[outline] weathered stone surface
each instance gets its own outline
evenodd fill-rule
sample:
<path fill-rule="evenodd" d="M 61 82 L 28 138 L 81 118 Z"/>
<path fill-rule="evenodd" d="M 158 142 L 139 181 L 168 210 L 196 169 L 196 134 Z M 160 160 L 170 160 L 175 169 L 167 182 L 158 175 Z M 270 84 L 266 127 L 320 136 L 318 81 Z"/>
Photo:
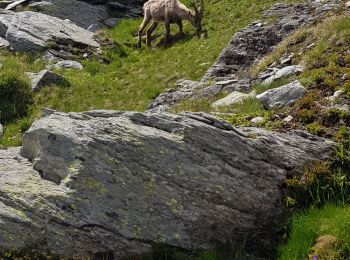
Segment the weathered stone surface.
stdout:
<path fill-rule="evenodd" d="M 8 49 L 10 47 L 10 43 L 5 39 L 0 37 L 0 49 Z"/>
<path fill-rule="evenodd" d="M 15 12 L 6 10 L 0 9 L 0 36 L 4 38 L 6 37 L 6 34 L 9 26 L 15 14 Z"/>
<path fill-rule="evenodd" d="M 264 15 L 265 18 L 273 17 L 274 22 L 270 23 L 256 22 L 236 33 L 225 49 L 223 50 L 215 64 L 209 69 L 204 79 L 226 76 L 233 75 L 238 71 L 248 67 L 268 53 L 280 42 L 288 35 L 297 29 L 319 18 L 321 14 L 315 14 L 314 12 L 317 5 L 322 5 L 322 2 L 315 5 L 310 3 L 292 4 L 285 4 L 279 3 L 274 5 L 271 9 L 267 10 Z"/>
<path fill-rule="evenodd" d="M 227 106 L 243 102 L 244 100 L 248 98 L 253 97 L 257 94 L 255 93 L 246 94 L 241 92 L 235 91 L 225 97 L 221 99 L 218 100 L 211 105 L 214 107 Z"/>
<path fill-rule="evenodd" d="M 31 79 L 32 83 L 32 90 L 33 92 L 38 91 L 42 88 L 45 87 L 55 85 L 69 86 L 69 82 L 62 76 L 48 70 L 43 70 L 38 73 L 27 73 L 28 77 Z"/>
<path fill-rule="evenodd" d="M 300 73 L 303 71 L 303 66 L 299 65 L 292 65 L 283 68 L 279 70 L 275 70 L 274 73 L 267 78 L 262 82 L 262 84 L 267 85 L 272 83 L 276 80 L 293 75 Z"/>
<path fill-rule="evenodd" d="M 106 7 L 101 5 L 98 6 L 89 4 L 81 1 L 73 0 L 45 0 L 44 3 L 46 4 L 40 4 L 41 2 L 34 3 L 35 5 L 30 6 L 39 12 L 62 19 L 68 19 L 76 24 L 81 27 L 88 29 L 93 23 L 99 26 L 95 28 L 100 28 L 104 26 L 104 20 L 109 18 L 108 12 Z"/>
<path fill-rule="evenodd" d="M 22 52 L 31 52 L 44 50 L 52 45 L 71 45 L 74 47 L 84 48 L 91 47 L 99 47 L 99 43 L 94 38 L 92 33 L 82 28 L 67 20 L 62 20 L 58 18 L 35 12 L 27 12 L 21 12 L 14 14 L 12 20 L 7 25 L 8 29 L 6 33 L 6 39 L 10 42 L 11 46 L 15 51 Z"/>
<path fill-rule="evenodd" d="M 293 104 L 307 93 L 307 90 L 303 87 L 299 81 L 295 81 L 293 82 L 288 84 L 284 86 L 277 88 L 271 89 L 267 91 L 256 96 L 257 99 L 263 103 L 265 107 L 271 109 L 276 108 L 280 108 L 292 105 Z"/>
<path fill-rule="evenodd" d="M 259 124 L 265 121 L 265 119 L 263 117 L 259 116 L 260 117 L 255 117 L 250 120 L 251 123 L 255 124 Z"/>
<path fill-rule="evenodd" d="M 4 132 L 3 131 L 3 127 L 1 123 L 0 124 L 0 139 L 2 137 Z"/>
<path fill-rule="evenodd" d="M 63 69 L 70 69 L 68 68 L 82 70 L 83 68 L 82 64 L 76 61 L 68 60 L 62 60 L 53 65 L 54 68 Z"/>
<path fill-rule="evenodd" d="M 31 1 L 29 0 L 17 0 L 19 1 L 14 1 L 14 2 L 8 5 L 7 6 L 5 9 L 6 10 L 14 10 L 17 6 L 22 5 L 26 5 Z"/>
<path fill-rule="evenodd" d="M 167 91 L 162 93 L 152 102 L 148 108 L 148 112 L 153 112 L 151 113 L 158 112 L 163 112 L 170 108 L 173 105 L 177 103 L 182 100 L 186 99 L 192 96 L 194 91 L 199 88 L 203 88 L 203 84 L 199 82 L 188 80 L 178 80 L 176 83 L 176 87 L 175 89 L 171 89 Z"/>
<path fill-rule="evenodd" d="M 278 134 L 255 128 L 235 129 L 227 123 L 205 114 L 186 114 L 182 115 L 133 113 L 109 111 L 93 111 L 82 113 L 59 113 L 51 111 L 47 116 L 35 122 L 23 138 L 23 146 L 19 155 L 19 149 L 0 150 L 0 251 L 34 245 L 40 250 L 47 251 L 68 257 L 77 256 L 93 257 L 105 252 L 116 259 L 148 251 L 153 243 L 161 243 L 189 250 L 212 248 L 223 243 L 242 241 L 242 233 L 250 241 L 255 238 L 257 242 L 266 235 L 273 239 L 273 226 L 284 209 L 281 185 L 287 176 L 300 175 L 306 162 L 327 159 L 333 148 L 322 139 L 303 133 Z"/>

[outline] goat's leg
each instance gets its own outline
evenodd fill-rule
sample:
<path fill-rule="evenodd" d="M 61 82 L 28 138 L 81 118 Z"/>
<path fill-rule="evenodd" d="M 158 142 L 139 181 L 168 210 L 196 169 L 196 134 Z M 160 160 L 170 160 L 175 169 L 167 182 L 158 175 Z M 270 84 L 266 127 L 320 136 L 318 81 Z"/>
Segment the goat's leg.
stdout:
<path fill-rule="evenodd" d="M 148 24 L 150 22 L 151 18 L 149 15 L 145 14 L 144 20 L 143 21 L 139 28 L 138 35 L 138 48 L 141 48 L 141 45 L 142 35 L 145 28 Z"/>
<path fill-rule="evenodd" d="M 165 28 L 166 30 L 165 35 L 165 39 L 164 43 L 165 47 L 169 42 L 170 34 L 170 21 L 167 19 L 165 19 Z"/>
<path fill-rule="evenodd" d="M 157 22 L 153 21 L 152 25 L 150 27 L 147 31 L 147 38 L 146 42 L 148 47 L 151 47 L 151 36 L 155 29 L 157 28 L 158 24 Z"/>
<path fill-rule="evenodd" d="M 183 27 L 182 20 L 179 20 L 177 23 L 179 29 L 179 33 L 182 38 L 183 35 Z"/>

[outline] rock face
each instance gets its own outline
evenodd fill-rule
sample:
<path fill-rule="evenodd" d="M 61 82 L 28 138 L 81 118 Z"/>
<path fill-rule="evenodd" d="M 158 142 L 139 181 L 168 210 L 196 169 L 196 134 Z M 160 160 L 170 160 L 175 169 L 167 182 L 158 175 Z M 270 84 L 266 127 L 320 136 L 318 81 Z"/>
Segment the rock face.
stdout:
<path fill-rule="evenodd" d="M 262 102 L 265 107 L 269 109 L 278 108 L 289 106 L 293 104 L 307 93 L 307 90 L 303 87 L 299 81 L 295 81 L 293 82 L 281 87 L 269 90 L 256 96 L 257 99 Z"/>
<path fill-rule="evenodd" d="M 0 49 L 8 49 L 10 46 L 10 44 L 7 40 L 0 37 Z"/>
<path fill-rule="evenodd" d="M 15 148 L 0 151 L 0 251 L 16 248 L 24 248 L 34 244 L 37 249 L 69 257 L 76 256 L 97 257 L 106 252 L 117 259 L 149 251 L 152 243 L 162 243 L 187 250 L 208 249 L 227 243 L 240 241 L 243 234 L 248 236 L 248 243 L 255 239 L 255 248 L 265 236 L 273 237 L 274 231 L 270 228 L 284 210 L 281 186 L 286 176 L 300 175 L 306 162 L 327 159 L 333 147 L 322 139 L 302 133 L 278 134 L 255 128 L 237 130 L 225 122 L 204 114 L 186 114 L 182 115 L 137 113 L 106 111 L 92 111 L 83 113 L 51 113 L 36 122 L 24 136 L 22 149 Z"/>

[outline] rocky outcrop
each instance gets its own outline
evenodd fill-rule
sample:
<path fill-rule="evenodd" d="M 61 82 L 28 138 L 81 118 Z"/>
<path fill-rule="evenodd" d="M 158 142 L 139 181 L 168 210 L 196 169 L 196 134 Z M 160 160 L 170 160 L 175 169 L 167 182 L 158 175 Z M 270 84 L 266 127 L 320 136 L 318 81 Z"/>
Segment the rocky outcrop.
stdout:
<path fill-rule="evenodd" d="M 182 100 L 192 98 L 211 98 L 220 93 L 230 93 L 234 91 L 251 91 L 251 87 L 253 79 L 248 71 L 251 66 L 262 59 L 266 55 L 272 51 L 281 41 L 296 30 L 302 27 L 313 23 L 322 19 L 326 13 L 344 4 L 340 1 L 325 1 L 308 1 L 307 3 L 287 4 L 278 3 L 264 13 L 262 21 L 258 21 L 251 24 L 236 33 L 222 52 L 213 66 L 209 68 L 206 74 L 201 81 L 202 84 L 192 84 L 191 88 L 180 86 L 163 93 L 155 99 L 149 107 L 149 111 L 164 111 L 176 103 Z M 217 84 L 225 81 L 226 84 Z M 186 91 L 186 96 L 181 95 Z"/>
<path fill-rule="evenodd" d="M 91 5 L 87 3 L 75 0 L 46 0 L 39 2 L 34 2 L 29 5 L 33 10 L 52 16 L 57 17 L 61 19 L 68 19 L 70 20 L 79 26 L 87 29 L 94 25 L 96 29 L 104 27 L 104 21 L 108 19 L 109 17 L 108 11 L 106 7 L 101 5 Z"/>
<path fill-rule="evenodd" d="M 95 39 L 93 33 L 86 30 L 67 20 L 62 20 L 58 18 L 35 12 L 28 12 L 30 11 L 16 13 L 11 11 L 0 10 L 0 37 L 5 38 L 12 50 L 19 52 L 33 52 L 42 51 L 46 49 L 53 48 L 57 50 L 69 50 L 72 48 L 76 48 L 84 50 L 89 48 L 94 49 L 98 48 L 100 45 Z"/>
<path fill-rule="evenodd" d="M 12 49 L 19 52 L 31 52 L 43 50 L 51 45 L 70 45 L 73 47 L 86 48 L 91 47 L 95 48 L 99 47 L 99 43 L 94 38 L 92 33 L 80 27 L 69 21 L 62 20 L 58 18 L 34 12 L 20 12 L 14 14 L 11 22 L 7 25 L 8 29 L 6 33 L 6 38 L 10 43 Z"/>
<path fill-rule="evenodd" d="M 35 246 L 37 250 L 70 257 L 74 256 L 97 257 L 104 253 L 116 258 L 147 252 L 155 242 L 187 250 L 210 249 L 222 244 L 240 241 L 243 235 L 250 242 L 255 239 L 254 247 L 258 247 L 266 235 L 273 240 L 274 232 L 273 228 L 284 210 L 282 184 L 287 176 L 300 175 L 306 163 L 327 159 L 332 150 L 332 145 L 319 138 L 300 132 L 280 134 L 254 128 L 236 129 L 225 122 L 204 114 L 153 114 L 107 111 L 92 111 L 83 113 L 68 113 L 46 112 L 47 115 L 34 123 L 23 139 L 23 147 L 0 150 L 0 251 Z"/>
<path fill-rule="evenodd" d="M 67 0 L 26 0 L 12 1 L 10 0 L 5 2 L 2 7 L 4 7 L 8 10 L 15 10 L 22 6 L 28 8 L 32 11 L 35 11 L 56 17 L 57 17 L 63 20 L 67 19 L 84 28 L 93 31 L 100 29 L 107 26 L 114 26 L 115 22 L 111 22 L 111 18 L 119 19 L 124 18 L 131 18 L 140 16 L 142 12 L 142 8 L 143 0 L 116 1 L 112 0 L 108 1 L 104 0 L 89 1 Z"/>

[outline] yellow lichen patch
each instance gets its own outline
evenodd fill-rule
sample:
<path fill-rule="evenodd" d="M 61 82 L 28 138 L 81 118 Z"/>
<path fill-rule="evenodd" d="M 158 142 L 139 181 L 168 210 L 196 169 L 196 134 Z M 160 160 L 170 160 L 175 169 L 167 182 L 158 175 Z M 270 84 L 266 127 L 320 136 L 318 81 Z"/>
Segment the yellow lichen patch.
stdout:
<path fill-rule="evenodd" d="M 68 170 L 71 174 L 72 173 L 78 172 L 81 167 L 81 162 L 78 160 L 73 161 L 70 165 L 69 164 Z"/>
<path fill-rule="evenodd" d="M 335 237 L 331 235 L 325 235 L 321 236 L 316 239 L 316 243 L 311 249 L 311 251 L 309 255 L 309 259 L 312 260 L 316 260 L 314 259 L 321 260 L 334 260 L 339 259 L 339 254 L 337 250 L 337 248 L 339 244 L 339 242 L 336 237 Z"/>
<path fill-rule="evenodd" d="M 94 178 L 87 178 L 85 181 L 86 185 L 88 188 L 96 190 L 96 192 L 100 193 L 101 194 L 108 192 L 108 190 L 102 183 L 98 181 L 93 179 Z"/>
<path fill-rule="evenodd" d="M 177 208 L 175 207 L 177 207 L 177 203 L 178 203 L 176 199 L 173 198 L 169 200 L 166 202 L 166 206 L 167 204 L 171 209 L 173 213 L 176 213 L 177 212 Z"/>

